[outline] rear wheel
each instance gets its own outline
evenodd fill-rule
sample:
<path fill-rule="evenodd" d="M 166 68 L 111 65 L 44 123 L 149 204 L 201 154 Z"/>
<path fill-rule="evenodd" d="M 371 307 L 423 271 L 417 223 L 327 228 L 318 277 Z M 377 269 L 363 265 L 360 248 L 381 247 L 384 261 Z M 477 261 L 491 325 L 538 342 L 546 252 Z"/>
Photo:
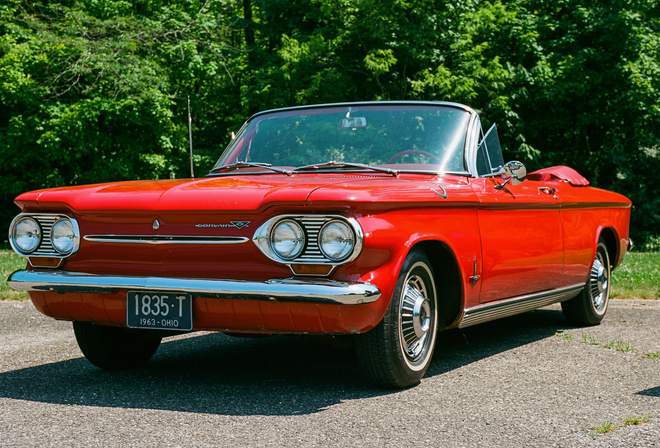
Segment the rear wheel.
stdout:
<path fill-rule="evenodd" d="M 562 303 L 562 310 L 569 324 L 577 326 L 590 326 L 599 324 L 605 316 L 609 300 L 610 284 L 610 277 L 611 271 L 609 257 L 605 243 L 600 239 L 585 288 L 579 295 L 572 299 Z"/>
<path fill-rule="evenodd" d="M 73 322 L 73 327 L 76 339 L 81 350 L 87 359 L 93 364 L 103 369 L 116 370 L 127 369 L 139 366 L 147 362 L 154 355 L 160 344 L 161 337 L 141 331 L 130 330 L 123 328 L 98 325 L 86 322 Z"/>
<path fill-rule="evenodd" d="M 437 331 L 437 296 L 431 264 L 424 253 L 416 250 L 409 254 L 403 264 L 392 299 L 383 319 L 374 329 L 356 338 L 356 349 L 359 360 L 367 376 L 378 385 L 390 388 L 404 388 L 418 383 L 428 369 L 433 353 Z"/>

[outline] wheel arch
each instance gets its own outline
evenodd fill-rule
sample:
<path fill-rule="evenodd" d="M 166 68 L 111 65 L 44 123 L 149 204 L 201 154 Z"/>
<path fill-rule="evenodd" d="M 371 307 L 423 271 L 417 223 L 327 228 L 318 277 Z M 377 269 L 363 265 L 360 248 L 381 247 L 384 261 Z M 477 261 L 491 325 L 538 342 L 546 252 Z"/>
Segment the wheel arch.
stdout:
<path fill-rule="evenodd" d="M 438 322 L 439 330 L 446 328 L 456 321 L 462 313 L 463 301 L 462 278 L 457 259 L 452 250 L 443 242 L 436 240 L 427 240 L 416 243 L 410 250 L 419 250 L 423 251 L 429 260 L 432 266 L 438 299 L 438 311 L 439 317 Z"/>
<path fill-rule="evenodd" d="M 619 264 L 619 250 L 618 237 L 616 231 L 610 227 L 606 227 L 601 230 L 599 236 L 599 240 L 602 239 L 605 243 L 609 258 L 612 269 Z"/>

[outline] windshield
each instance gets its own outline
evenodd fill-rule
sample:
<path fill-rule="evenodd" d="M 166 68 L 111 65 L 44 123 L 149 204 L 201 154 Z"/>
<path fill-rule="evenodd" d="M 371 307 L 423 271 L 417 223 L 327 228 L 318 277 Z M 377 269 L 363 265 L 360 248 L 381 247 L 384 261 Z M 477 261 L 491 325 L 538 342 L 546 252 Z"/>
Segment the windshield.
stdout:
<path fill-rule="evenodd" d="M 256 116 L 240 132 L 221 156 L 214 169 L 239 162 L 268 164 L 276 166 L 293 168 L 325 163 L 330 161 L 386 167 L 402 171 L 465 172 L 463 152 L 470 114 L 464 110 L 448 106 L 418 105 L 391 105 L 363 105 L 298 109 L 278 111 Z M 354 168 L 347 165 L 333 164 L 324 169 Z"/>

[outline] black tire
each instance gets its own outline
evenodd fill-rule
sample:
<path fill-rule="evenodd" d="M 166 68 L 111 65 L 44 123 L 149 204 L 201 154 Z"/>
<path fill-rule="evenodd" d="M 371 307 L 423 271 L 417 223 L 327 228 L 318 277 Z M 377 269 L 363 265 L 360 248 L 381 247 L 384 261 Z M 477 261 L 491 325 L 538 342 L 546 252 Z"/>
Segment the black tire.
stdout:
<path fill-rule="evenodd" d="M 123 328 L 98 325 L 86 322 L 73 322 L 73 328 L 78 345 L 85 356 L 91 363 L 100 368 L 111 370 L 120 370 L 133 368 L 148 362 L 158 349 L 162 338 L 156 335 L 137 330 L 130 330 Z"/>
<path fill-rule="evenodd" d="M 388 388 L 405 388 L 419 383 L 429 366 L 433 355 L 438 326 L 437 305 L 437 296 L 431 264 L 423 251 L 415 250 L 408 254 L 403 264 L 391 301 L 383 319 L 374 329 L 357 337 L 355 341 L 356 350 L 361 367 L 369 379 L 377 385 Z"/>
<path fill-rule="evenodd" d="M 581 293 L 574 298 L 562 303 L 562 310 L 569 324 L 576 326 L 589 326 L 598 325 L 602 320 L 606 314 L 609 301 L 611 268 L 607 248 L 603 240 L 599 240 L 595 256 L 590 269 L 589 276 L 585 287 Z"/>

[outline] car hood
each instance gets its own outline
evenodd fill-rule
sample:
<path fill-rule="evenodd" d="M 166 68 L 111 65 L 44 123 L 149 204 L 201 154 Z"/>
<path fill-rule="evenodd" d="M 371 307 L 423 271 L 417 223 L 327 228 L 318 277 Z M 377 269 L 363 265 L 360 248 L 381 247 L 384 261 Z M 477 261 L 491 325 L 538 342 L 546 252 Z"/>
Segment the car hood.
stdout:
<path fill-rule="evenodd" d="M 174 180 L 134 181 L 48 189 L 26 193 L 16 198 L 16 203 L 25 210 L 34 211 L 65 208 L 72 211 L 151 210 L 190 211 L 214 210 L 259 211 L 271 205 L 279 205 L 330 202 L 342 203 L 413 202 L 438 201 L 440 193 L 452 191 L 449 201 L 466 198 L 459 191 L 470 192 L 467 188 L 458 188 L 468 182 L 464 179 L 439 179 L 432 176 L 414 176 L 410 178 L 393 178 L 389 176 L 353 175 L 338 175 L 298 176 L 272 175 L 240 175 L 192 180 Z M 443 185 L 435 192 L 431 189 L 435 185 Z M 406 194 L 401 194 L 404 182 Z"/>

